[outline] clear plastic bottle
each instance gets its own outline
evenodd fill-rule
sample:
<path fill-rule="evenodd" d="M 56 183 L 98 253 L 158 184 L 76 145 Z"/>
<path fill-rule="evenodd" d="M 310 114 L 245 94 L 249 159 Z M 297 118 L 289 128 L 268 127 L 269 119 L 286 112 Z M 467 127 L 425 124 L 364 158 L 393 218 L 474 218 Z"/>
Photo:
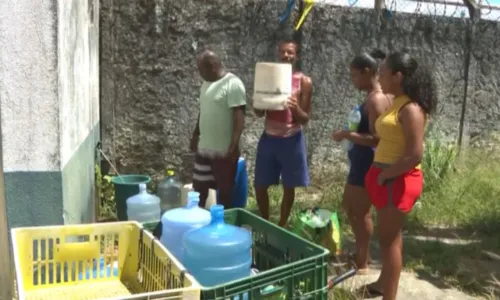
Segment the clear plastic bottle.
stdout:
<path fill-rule="evenodd" d="M 135 221 L 142 223 L 159 222 L 161 217 L 160 208 L 160 198 L 152 194 L 147 193 L 146 184 L 142 183 L 139 186 L 139 193 L 127 199 L 127 212 L 128 220 Z"/>
<path fill-rule="evenodd" d="M 183 186 L 181 182 L 177 178 L 175 174 L 174 170 L 167 170 L 167 177 L 163 181 L 158 184 L 157 190 L 157 194 L 161 200 L 161 213 L 163 214 L 165 211 L 183 206 L 182 199 L 181 195 Z"/>
<path fill-rule="evenodd" d="M 200 200 L 199 197 L 199 193 L 194 191 L 189 191 L 187 197 L 187 204 L 185 207 L 181 207 L 169 210 L 164 213 L 161 219 L 162 226 L 162 232 L 160 240 L 163 245 L 181 262 L 183 261 L 183 256 L 182 239 L 185 232 L 201 227 L 210 223 L 211 219 L 210 212 L 198 206 Z"/>
<path fill-rule="evenodd" d="M 209 225 L 185 233 L 183 240 L 184 252 L 184 264 L 189 272 L 193 275 L 200 284 L 204 286 L 209 287 L 247 277 L 251 275 L 252 254 L 251 249 L 253 243 L 251 233 L 245 229 L 225 223 L 224 218 L 224 207 L 221 205 L 213 205 L 210 210 L 212 220 Z"/>
<path fill-rule="evenodd" d="M 345 127 L 345 130 L 352 131 L 357 131 L 360 123 L 361 121 L 361 114 L 360 109 L 358 105 L 357 104 L 349 114 Z M 350 150 L 353 146 L 352 142 L 346 139 L 345 139 L 340 143 L 342 143 L 342 147 L 346 152 Z"/>

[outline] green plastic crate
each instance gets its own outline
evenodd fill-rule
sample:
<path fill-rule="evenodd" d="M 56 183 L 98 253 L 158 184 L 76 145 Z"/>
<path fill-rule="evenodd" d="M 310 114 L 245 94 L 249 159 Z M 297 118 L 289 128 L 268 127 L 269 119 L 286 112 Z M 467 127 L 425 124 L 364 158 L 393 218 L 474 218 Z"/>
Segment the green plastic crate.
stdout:
<path fill-rule="evenodd" d="M 297 299 L 309 299 L 326 300 L 328 291 L 327 276 L 327 268 L 329 251 L 302 238 L 243 209 L 238 208 L 225 210 L 225 221 L 230 224 L 251 229 L 254 241 L 252 250 L 255 267 L 259 270 L 259 274 L 213 287 L 202 287 L 202 300 L 220 300 L 225 299 L 235 300 L 236 295 L 241 300 L 244 295 L 250 300 L 255 299 L 284 299 L 288 300 Z"/>
<path fill-rule="evenodd" d="M 154 230 L 158 224 L 158 222 L 145 222 L 147 223 L 142 223 L 144 229 L 145 229 L 150 232 L 153 232 Z"/>
<path fill-rule="evenodd" d="M 327 268 L 329 251 L 300 237 L 241 208 L 225 210 L 225 221 L 230 224 L 251 229 L 254 241 L 252 250 L 255 267 L 259 270 L 259 274 L 213 287 L 202 287 L 202 300 L 283 300 L 302 299 L 326 300 L 328 292 L 327 275 Z M 143 226 L 151 231 L 156 227 L 156 223 L 144 225 Z"/>

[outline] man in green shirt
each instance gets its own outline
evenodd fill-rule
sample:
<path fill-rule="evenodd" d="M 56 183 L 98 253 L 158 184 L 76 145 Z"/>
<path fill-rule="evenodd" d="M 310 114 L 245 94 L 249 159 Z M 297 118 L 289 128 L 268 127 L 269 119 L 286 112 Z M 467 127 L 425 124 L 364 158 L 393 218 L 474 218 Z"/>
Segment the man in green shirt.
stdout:
<path fill-rule="evenodd" d="M 200 111 L 197 123 L 191 139 L 191 150 L 196 153 L 193 175 L 193 189 L 200 193 L 200 206 L 204 208 L 209 189 L 219 189 L 219 201 L 227 208 L 231 207 L 231 198 L 240 152 L 240 138 L 244 125 L 246 101 L 246 92 L 243 82 L 235 75 L 225 70 L 219 57 L 211 51 L 204 51 L 198 58 L 197 64 L 199 72 L 204 81 L 201 87 L 199 99 Z"/>

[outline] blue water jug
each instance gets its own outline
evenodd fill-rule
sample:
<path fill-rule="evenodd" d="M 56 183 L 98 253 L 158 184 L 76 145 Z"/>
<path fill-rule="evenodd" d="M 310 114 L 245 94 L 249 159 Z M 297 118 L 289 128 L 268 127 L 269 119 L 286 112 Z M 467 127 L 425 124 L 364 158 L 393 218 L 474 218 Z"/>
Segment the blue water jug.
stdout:
<path fill-rule="evenodd" d="M 86 279 L 99 278 L 118 277 L 118 263 L 116 262 L 112 265 L 105 265 L 105 261 L 104 258 L 100 258 L 100 265 L 99 267 L 100 271 L 98 276 L 98 272 L 96 260 L 94 259 L 92 274 L 91 276 L 90 270 L 88 270 L 79 274 L 78 280 Z"/>
<path fill-rule="evenodd" d="M 146 184 L 142 183 L 139 186 L 139 193 L 131 197 L 126 200 L 127 206 L 127 214 L 128 220 L 136 221 L 141 223 L 158 222 L 160 221 L 161 214 L 160 209 L 160 198 L 154 195 L 148 193 L 146 188 Z"/>
<path fill-rule="evenodd" d="M 235 178 L 235 182 L 233 187 L 231 203 L 232 208 L 245 208 L 247 204 L 248 194 L 248 175 L 245 158 L 240 157 L 238 161 L 237 170 Z M 217 190 L 217 203 L 220 203 L 219 196 L 219 190 Z"/>
<path fill-rule="evenodd" d="M 183 261 L 182 239 L 185 232 L 201 227 L 210 223 L 211 219 L 211 214 L 206 210 L 199 207 L 199 193 L 194 191 L 190 191 L 187 196 L 187 204 L 185 207 L 181 207 L 169 210 L 164 213 L 161 219 L 162 227 L 162 232 L 160 240 L 163 245 L 181 262 Z"/>
<path fill-rule="evenodd" d="M 224 223 L 224 207 L 221 205 L 213 205 L 210 209 L 212 220 L 209 225 L 185 233 L 183 240 L 184 252 L 184 264 L 187 269 L 196 279 L 203 286 L 210 287 L 250 276 L 251 272 L 252 257 L 251 253 L 252 241 L 251 233 L 248 230 Z"/>

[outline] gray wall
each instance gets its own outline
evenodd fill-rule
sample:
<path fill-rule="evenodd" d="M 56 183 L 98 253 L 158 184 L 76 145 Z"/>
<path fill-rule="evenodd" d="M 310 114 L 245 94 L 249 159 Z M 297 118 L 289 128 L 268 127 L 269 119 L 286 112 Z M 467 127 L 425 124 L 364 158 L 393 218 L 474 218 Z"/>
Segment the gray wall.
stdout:
<path fill-rule="evenodd" d="M 188 153 L 188 143 L 198 110 L 195 100 L 201 82 L 196 71 L 195 60 L 196 54 L 201 48 L 209 47 L 221 55 L 227 68 L 241 77 L 246 84 L 248 94 L 251 95 L 253 70 L 256 61 L 274 60 L 277 41 L 288 33 L 278 25 L 277 17 L 286 5 L 283 1 L 249 0 L 233 1 L 204 1 L 188 0 L 180 2 L 171 0 L 155 1 L 122 2 L 101 0 L 101 117 L 104 148 L 114 160 L 122 173 L 139 172 L 156 175 L 167 166 L 182 168 L 184 174 L 188 176 L 192 157 Z M 323 162 L 339 162 L 340 147 L 330 140 L 330 131 L 341 126 L 348 111 L 363 96 L 352 88 L 347 66 L 356 52 L 376 47 L 386 50 L 408 48 L 422 60 L 431 64 L 436 72 L 440 90 L 440 112 L 434 120 L 439 120 L 439 129 L 449 137 L 457 132 L 463 88 L 464 20 L 395 13 L 391 22 L 379 22 L 369 10 L 316 5 L 304 26 L 303 45 L 303 70 L 312 77 L 314 85 L 313 119 L 307 129 L 310 158 L 316 170 L 322 167 L 332 168 Z M 472 132 L 482 132 L 496 126 L 499 114 L 498 81 L 499 75 L 498 25 L 490 22 L 481 22 L 471 73 L 468 118 Z M 246 146 L 244 150 L 252 162 L 257 141 L 262 129 L 262 121 L 250 114 L 247 119 L 244 141 Z"/>

